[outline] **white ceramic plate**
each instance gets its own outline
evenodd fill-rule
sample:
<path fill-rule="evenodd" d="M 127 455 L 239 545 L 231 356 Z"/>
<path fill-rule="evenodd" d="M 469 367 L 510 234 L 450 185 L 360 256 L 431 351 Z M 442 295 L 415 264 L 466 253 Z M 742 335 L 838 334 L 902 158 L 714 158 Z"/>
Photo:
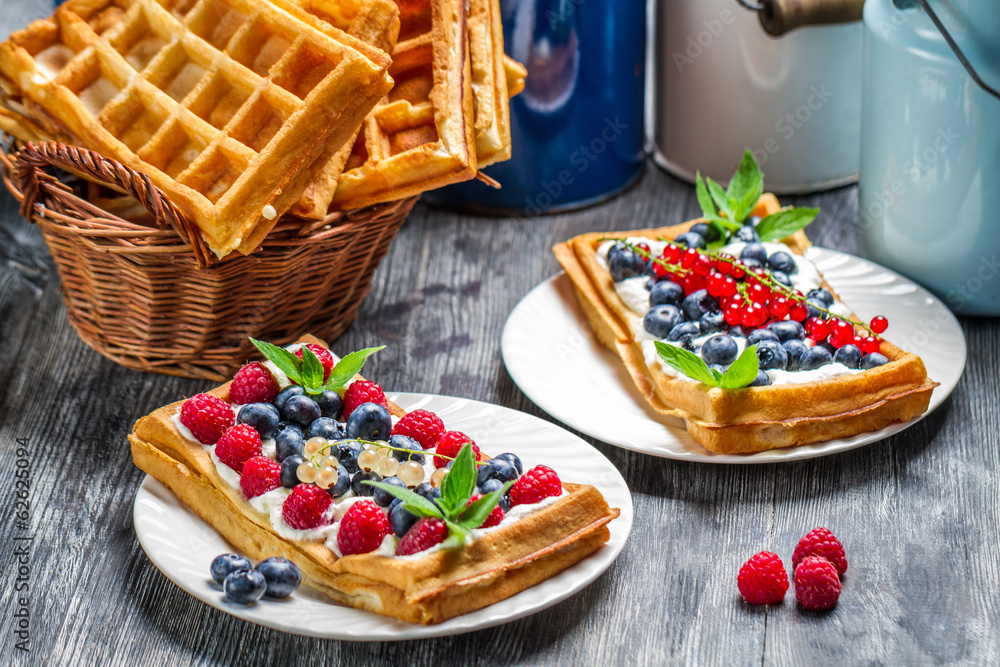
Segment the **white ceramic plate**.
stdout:
<path fill-rule="evenodd" d="M 516 384 L 540 408 L 579 431 L 610 444 L 653 455 L 691 461 L 746 464 L 796 460 L 837 453 L 878 441 L 909 427 L 918 420 L 895 424 L 879 431 L 826 442 L 747 455 L 716 455 L 697 444 L 687 432 L 681 419 L 657 414 L 642 398 L 617 356 L 598 342 L 581 311 L 568 277 L 562 272 L 537 286 L 516 306 L 505 324 L 501 345 L 504 364 Z M 925 289 L 881 266 L 841 252 L 811 246 L 807 254 L 844 302 L 865 321 L 878 314 L 886 316 L 891 324 L 886 336 L 895 344 L 922 357 L 930 377 L 941 384 L 933 391 L 927 415 L 940 405 L 955 388 L 966 365 L 966 341 L 960 325 L 948 309 Z"/>
<path fill-rule="evenodd" d="M 483 609 L 433 626 L 415 625 L 337 604 L 323 595 L 304 586 L 286 601 L 263 600 L 249 607 L 228 602 L 209 575 L 210 564 L 217 555 L 234 550 L 210 525 L 199 518 L 163 485 L 148 475 L 138 490 L 134 505 L 134 523 L 139 542 L 154 565 L 183 590 L 209 605 L 246 620 L 286 632 L 341 640 L 388 641 L 452 635 L 490 627 L 525 617 L 553 605 L 582 590 L 607 570 L 622 550 L 632 527 L 633 507 L 630 493 L 620 473 L 603 455 L 580 438 L 537 417 L 503 407 L 465 399 L 402 392 L 388 397 L 408 411 L 421 408 L 433 411 L 443 419 L 448 428 L 469 433 L 484 450 L 491 453 L 515 452 L 528 468 L 538 464 L 550 464 L 564 480 L 590 483 L 601 491 L 611 506 L 620 508 L 621 516 L 608 524 L 611 536 L 607 545 L 578 564 L 526 591 Z"/>

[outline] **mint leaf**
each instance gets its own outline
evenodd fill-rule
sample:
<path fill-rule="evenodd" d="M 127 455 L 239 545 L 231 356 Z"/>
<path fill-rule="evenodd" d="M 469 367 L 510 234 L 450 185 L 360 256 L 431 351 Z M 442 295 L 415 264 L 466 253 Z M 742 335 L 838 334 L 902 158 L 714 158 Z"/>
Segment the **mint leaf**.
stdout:
<path fill-rule="evenodd" d="M 314 352 L 304 345 L 301 349 L 303 355 L 301 371 L 303 388 L 310 394 L 316 394 L 321 393 L 323 385 L 324 370 L 322 364 Z"/>
<path fill-rule="evenodd" d="M 742 162 L 730 181 L 726 194 L 733 212 L 732 220 L 736 222 L 743 222 L 759 198 L 763 187 L 763 176 L 751 152 L 746 149 Z"/>
<path fill-rule="evenodd" d="M 456 516 L 464 509 L 475 488 L 476 474 L 475 456 L 469 443 L 465 443 L 453 462 L 449 471 L 442 480 L 441 489 L 441 500 L 448 518 Z"/>
<path fill-rule="evenodd" d="M 301 385 L 302 381 L 301 370 L 302 361 L 292 353 L 285 349 L 267 342 L 257 340 L 251 337 L 250 340 L 265 357 L 273 363 L 283 372 L 288 376 L 291 381 Z"/>
<path fill-rule="evenodd" d="M 738 231 L 742 225 L 727 218 L 722 217 L 716 214 L 717 215 L 705 216 L 705 220 L 714 224 L 718 227 L 721 227 L 731 231 Z M 728 234 L 728 230 L 723 236 L 724 237 Z"/>
<path fill-rule="evenodd" d="M 755 344 L 747 347 L 744 351 L 730 366 L 722 377 L 719 386 L 724 389 L 733 389 L 745 387 L 756 379 L 759 368 L 759 363 L 756 351 L 757 345 Z"/>
<path fill-rule="evenodd" d="M 403 507 L 417 516 L 445 518 L 442 512 L 434 503 L 411 490 L 394 485 L 374 481 L 366 480 L 361 483 L 381 489 L 387 492 L 391 495 L 403 501 Z"/>
<path fill-rule="evenodd" d="M 777 241 L 785 238 L 804 228 L 814 220 L 820 209 L 816 208 L 792 208 L 782 210 L 763 218 L 756 228 L 761 241 Z"/>
<path fill-rule="evenodd" d="M 701 382 L 711 387 L 718 387 L 722 374 L 709 368 L 699 356 L 682 348 L 659 341 L 655 341 L 655 347 L 661 359 L 667 364 L 676 370 L 691 378 Z"/>
<path fill-rule="evenodd" d="M 727 218 L 732 221 L 734 217 L 732 208 L 730 204 L 729 197 L 719 184 L 712 179 L 708 177 L 707 185 L 711 198 L 719 208 L 720 212 L 724 213 Z"/>
<path fill-rule="evenodd" d="M 513 482 L 507 482 L 501 489 L 487 494 L 473 503 L 460 514 L 459 521 L 460 524 L 471 529 L 480 527 L 513 484 Z"/>
<path fill-rule="evenodd" d="M 385 346 L 379 346 L 377 347 L 367 348 L 350 353 L 338 361 L 331 373 L 329 379 L 323 388 L 329 389 L 338 390 L 348 383 L 362 368 L 368 357 L 385 348 Z"/>
<path fill-rule="evenodd" d="M 697 199 L 702 210 L 703 216 L 707 219 L 713 216 L 717 216 L 717 210 L 707 189 L 699 170 L 696 174 L 696 189 Z"/>

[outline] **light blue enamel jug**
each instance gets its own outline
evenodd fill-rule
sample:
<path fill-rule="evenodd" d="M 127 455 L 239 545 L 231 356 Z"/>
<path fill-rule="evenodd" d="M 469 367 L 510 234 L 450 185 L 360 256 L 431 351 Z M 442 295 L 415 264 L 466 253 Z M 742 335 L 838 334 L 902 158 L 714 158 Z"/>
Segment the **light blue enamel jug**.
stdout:
<path fill-rule="evenodd" d="M 1000 316 L 1000 99 L 986 89 L 1000 89 L 1000 3 L 996 0 L 867 0 L 864 9 L 864 76 L 862 94 L 859 211 L 862 251 L 869 257 L 924 284 L 957 313 Z"/>

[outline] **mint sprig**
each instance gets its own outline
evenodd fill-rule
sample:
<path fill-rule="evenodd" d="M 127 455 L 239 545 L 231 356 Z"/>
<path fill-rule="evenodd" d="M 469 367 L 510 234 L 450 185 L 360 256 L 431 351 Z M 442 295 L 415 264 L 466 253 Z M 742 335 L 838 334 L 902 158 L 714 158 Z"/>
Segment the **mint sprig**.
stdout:
<path fill-rule="evenodd" d="M 324 372 L 322 364 L 314 352 L 304 345 L 301 349 L 302 358 L 284 348 L 251 337 L 250 340 L 264 356 L 288 376 L 291 381 L 303 387 L 306 393 L 312 395 L 319 395 L 325 390 L 332 390 L 342 394 L 344 386 L 361 370 L 368 357 L 384 348 L 385 346 L 367 348 L 351 353 L 340 359 L 331 371 L 329 379 L 324 382 Z"/>
<path fill-rule="evenodd" d="M 393 485 L 367 480 L 362 482 L 383 490 L 402 501 L 403 508 L 421 517 L 437 517 L 445 523 L 449 530 L 449 535 L 444 544 L 445 549 L 463 545 L 468 534 L 483 523 L 514 482 L 508 482 L 500 489 L 485 495 L 470 505 L 469 501 L 475 489 L 476 473 L 475 457 L 470 443 L 465 443 L 441 483 L 441 495 L 436 504 L 408 489 Z"/>
<path fill-rule="evenodd" d="M 718 387 L 724 389 L 736 389 L 745 387 L 756 379 L 759 368 L 759 364 L 755 345 L 748 346 L 736 361 L 723 373 L 709 367 L 700 356 L 682 348 L 656 340 L 654 344 L 660 358 L 671 367 L 689 377 L 711 387 Z"/>
<path fill-rule="evenodd" d="M 762 219 L 755 229 L 762 241 L 778 241 L 803 229 L 815 219 L 821 209 L 815 208 L 788 208 L 774 213 Z"/>

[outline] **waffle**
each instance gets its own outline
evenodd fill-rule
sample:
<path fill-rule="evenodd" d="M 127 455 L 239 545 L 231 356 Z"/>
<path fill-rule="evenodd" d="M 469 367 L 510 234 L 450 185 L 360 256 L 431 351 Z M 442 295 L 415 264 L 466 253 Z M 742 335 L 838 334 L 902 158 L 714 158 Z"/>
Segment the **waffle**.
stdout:
<path fill-rule="evenodd" d="M 485 534 L 459 550 L 441 551 L 399 559 L 371 554 L 338 557 L 321 543 L 283 539 L 272 527 L 268 516 L 254 509 L 240 490 L 226 484 L 204 447 L 182 436 L 170 420 L 182 403 L 173 403 L 139 420 L 129 438 L 135 464 L 171 489 L 191 509 L 220 532 L 234 546 L 255 560 L 282 554 L 300 567 L 304 583 L 338 602 L 414 623 L 433 624 L 493 604 L 540 582 L 590 555 L 609 540 L 608 523 L 619 515 L 593 486 L 565 483 L 567 495 L 518 521 Z M 228 401 L 228 383 L 209 392 Z M 389 406 L 396 417 L 405 414 L 397 405 Z"/>
<path fill-rule="evenodd" d="M 299 198 L 309 181 L 300 174 L 305 168 L 318 168 L 349 140 L 363 118 L 391 86 L 386 54 L 346 34 L 338 39 L 311 26 L 271 2 L 247 0 L 115 0 L 69 0 L 49 19 L 36 21 L 0 46 L 0 72 L 23 97 L 26 107 L 43 126 L 146 174 L 197 225 L 206 245 L 220 258 L 237 248 L 253 233 L 259 238 Z"/>
<path fill-rule="evenodd" d="M 610 274 L 597 260 L 596 248 L 605 240 L 630 237 L 673 238 L 701 219 L 675 226 L 635 231 L 584 234 L 554 247 L 555 255 L 571 280 L 583 312 L 599 340 L 620 357 L 640 394 L 657 412 L 683 418 L 693 439 L 710 451 L 729 454 L 756 452 L 829 440 L 881 429 L 895 422 L 911 420 L 926 411 L 934 387 L 920 358 L 883 340 L 880 350 L 891 362 L 864 372 L 806 383 L 727 390 L 713 388 L 666 374 L 657 363 L 647 365 L 641 345 L 635 341 L 628 323 L 634 317 L 616 293 Z M 804 233 L 800 232 L 784 240 L 794 253 L 802 255 L 810 244 Z M 764 216 L 779 209 L 774 195 L 764 194 L 753 214 Z M 824 287 L 836 295 L 824 280 Z"/>
<path fill-rule="evenodd" d="M 499 3 L 492 0 L 470 0 L 468 25 L 472 81 L 477 169 L 481 169 L 493 163 L 509 159 L 511 155 L 511 142 L 507 76 L 504 52 L 503 28 L 501 20 Z"/>

